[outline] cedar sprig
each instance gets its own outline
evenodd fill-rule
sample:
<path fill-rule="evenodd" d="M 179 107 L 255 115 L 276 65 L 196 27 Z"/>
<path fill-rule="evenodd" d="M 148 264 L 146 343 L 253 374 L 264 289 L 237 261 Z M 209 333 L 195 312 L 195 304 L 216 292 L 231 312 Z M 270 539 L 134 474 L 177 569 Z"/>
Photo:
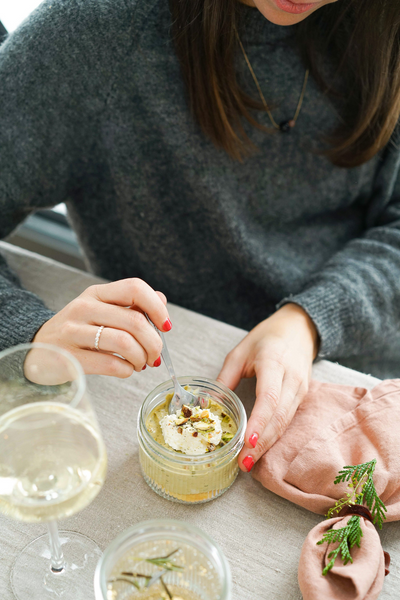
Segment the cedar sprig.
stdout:
<path fill-rule="evenodd" d="M 356 545 L 360 548 L 361 538 L 363 535 L 360 524 L 360 517 L 354 514 L 349 520 L 345 527 L 338 529 L 331 529 L 326 532 L 321 540 L 316 545 L 320 545 L 324 543 L 332 544 L 338 541 L 339 545 L 334 551 L 330 552 L 328 556 L 331 560 L 323 570 L 321 574 L 326 575 L 333 566 L 338 555 L 340 554 L 344 565 L 345 565 L 349 562 L 354 563 L 349 550 Z"/>
<path fill-rule="evenodd" d="M 334 506 L 328 512 L 326 516 L 330 518 L 339 513 L 345 506 L 360 505 L 366 504 L 370 511 L 374 522 L 381 530 L 383 521 L 386 517 L 386 507 L 376 492 L 373 480 L 373 475 L 377 461 L 374 459 L 368 462 L 357 465 L 344 466 L 335 479 L 334 485 L 348 481 L 348 490 L 345 496 L 337 501 Z M 327 531 L 317 545 L 325 543 L 339 543 L 338 547 L 327 556 L 332 559 L 321 573 L 325 576 L 333 566 L 336 559 L 340 553 L 344 566 L 349 562 L 353 562 L 350 551 L 356 544 L 360 548 L 362 534 L 359 515 L 353 515 L 342 529 L 331 529 Z"/>
<path fill-rule="evenodd" d="M 365 504 L 371 512 L 373 519 L 373 523 L 377 525 L 381 530 L 383 522 L 386 517 L 385 513 L 387 510 L 384 504 L 379 497 L 376 491 L 373 480 L 373 475 L 376 465 L 376 458 L 371 461 L 357 465 L 350 465 L 343 467 L 334 481 L 334 485 L 347 481 L 349 482 L 348 489 L 346 496 L 337 501 L 334 507 L 329 510 L 327 514 L 328 519 L 332 517 L 334 513 L 338 514 L 343 507 L 357 504 L 361 505 Z"/>

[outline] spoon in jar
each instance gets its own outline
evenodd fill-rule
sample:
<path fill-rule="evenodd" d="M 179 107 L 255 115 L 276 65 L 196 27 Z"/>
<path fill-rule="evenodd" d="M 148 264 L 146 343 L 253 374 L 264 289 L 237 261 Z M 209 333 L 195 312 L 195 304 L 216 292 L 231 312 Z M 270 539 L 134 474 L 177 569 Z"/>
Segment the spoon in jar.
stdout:
<path fill-rule="evenodd" d="M 201 399 L 183 388 L 180 384 L 176 376 L 166 343 L 164 334 L 159 330 L 146 313 L 145 314 L 146 318 L 158 333 L 162 341 L 163 347 L 161 352 L 161 356 L 168 370 L 170 376 L 174 385 L 174 394 L 170 402 L 168 411 L 170 415 L 175 414 L 182 409 L 183 405 L 191 406 L 195 407 L 200 405 Z"/>

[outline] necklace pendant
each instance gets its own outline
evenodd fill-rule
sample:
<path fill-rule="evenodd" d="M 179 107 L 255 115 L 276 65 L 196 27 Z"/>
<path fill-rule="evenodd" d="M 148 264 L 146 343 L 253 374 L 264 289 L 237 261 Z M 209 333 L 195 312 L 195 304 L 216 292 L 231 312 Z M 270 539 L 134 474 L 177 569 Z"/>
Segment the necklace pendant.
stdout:
<path fill-rule="evenodd" d="M 293 119 L 289 119 L 291 120 L 281 122 L 279 125 L 279 128 L 281 132 L 285 133 L 290 132 L 290 131 L 295 125 L 295 120 Z"/>

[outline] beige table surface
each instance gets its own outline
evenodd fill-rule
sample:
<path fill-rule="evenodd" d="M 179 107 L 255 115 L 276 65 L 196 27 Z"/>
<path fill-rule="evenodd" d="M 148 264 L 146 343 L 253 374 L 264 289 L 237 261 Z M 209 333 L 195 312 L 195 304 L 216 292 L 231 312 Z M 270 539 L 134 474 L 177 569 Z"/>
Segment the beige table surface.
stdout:
<path fill-rule="evenodd" d="M 81 513 L 61 523 L 61 527 L 88 535 L 104 549 L 119 532 L 140 521 L 157 517 L 177 518 L 196 524 L 208 533 L 220 544 L 230 563 L 233 576 L 233 600 L 301 600 L 301 595 L 297 581 L 297 568 L 301 545 L 308 532 L 321 518 L 267 491 L 249 475 L 241 473 L 232 488 L 219 499 L 202 505 L 186 506 L 169 502 L 156 495 L 145 483 L 140 472 L 136 434 L 136 422 L 139 406 L 149 391 L 168 377 L 162 366 L 122 380 L 96 376 L 89 377 L 89 386 L 106 443 L 109 460 L 108 476 L 103 489 L 93 503 Z M 169 309 L 174 328 L 168 335 L 168 343 L 176 371 L 181 375 L 200 375 L 215 379 L 228 351 L 244 337 L 244 331 L 172 305 Z M 49 307 L 57 311 L 98 278 L 0 242 L 0 249 L 27 288 L 42 297 Z M 15 522 L 0 516 L 0 600 L 12 600 L 13 596 L 9 582 L 9 574 L 15 556 L 28 542 L 46 531 L 45 527 Z M 400 599 L 400 523 L 385 524 L 381 535 L 383 546 L 392 556 L 391 574 L 386 578 L 380 599 Z M 351 384 L 371 388 L 377 383 L 376 379 L 322 360 L 314 366 L 313 377 L 322 381 Z M 254 397 L 254 380 L 243 381 L 237 391 L 249 413 Z"/>

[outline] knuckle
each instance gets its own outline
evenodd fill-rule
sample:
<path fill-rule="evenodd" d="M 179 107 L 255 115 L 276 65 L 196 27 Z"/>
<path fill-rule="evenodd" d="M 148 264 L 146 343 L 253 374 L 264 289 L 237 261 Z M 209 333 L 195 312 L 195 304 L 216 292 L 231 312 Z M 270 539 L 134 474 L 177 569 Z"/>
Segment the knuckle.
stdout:
<path fill-rule="evenodd" d="M 133 340 L 131 335 L 124 331 L 118 331 L 115 335 L 115 342 L 114 342 L 117 348 L 121 351 L 122 355 L 123 355 L 131 350 Z"/>
<path fill-rule="evenodd" d="M 304 380 L 304 377 L 302 373 L 298 372 L 293 372 L 295 373 L 291 373 L 288 377 L 293 387 L 300 388 L 300 387 Z"/>
<path fill-rule="evenodd" d="M 89 301 L 94 298 L 96 299 L 100 299 L 101 295 L 100 289 L 110 285 L 112 284 L 93 284 L 85 289 L 82 293 L 78 298 L 79 299 L 85 299 Z"/>
<path fill-rule="evenodd" d="M 122 360 L 115 357 L 110 356 L 107 365 L 107 370 L 109 375 L 120 378 L 126 378 L 130 376 L 133 371 L 133 367 L 130 363 L 121 361 Z"/>
<path fill-rule="evenodd" d="M 257 399 L 259 399 L 265 404 L 269 406 L 272 410 L 276 409 L 279 403 L 280 397 L 280 393 L 276 388 L 272 388 L 272 387 L 267 390 L 266 391 L 259 394 Z"/>
<path fill-rule="evenodd" d="M 79 328 L 76 322 L 71 319 L 67 319 L 67 320 L 63 322 L 60 326 L 59 332 L 61 340 L 65 343 L 72 344 L 72 346 L 79 346 L 77 339 L 78 338 Z"/>
<path fill-rule="evenodd" d="M 128 281 L 132 291 L 132 293 L 136 293 L 144 289 L 146 285 L 144 281 L 142 279 L 138 278 L 134 277 L 136 278 L 130 278 Z"/>
<path fill-rule="evenodd" d="M 107 362 L 107 373 L 112 376 L 118 376 L 120 371 L 120 369 L 119 362 L 115 359 L 113 357 L 109 357 L 108 361 Z"/>
<path fill-rule="evenodd" d="M 224 365 L 228 364 L 230 362 L 235 362 L 239 360 L 241 356 L 241 351 L 239 347 L 240 346 L 237 346 L 231 350 L 230 351 L 226 356 L 225 358 Z"/>
<path fill-rule="evenodd" d="M 129 314 L 130 325 L 132 329 L 137 329 L 137 328 L 141 329 L 147 322 L 146 319 L 142 313 L 136 310 L 131 310 L 130 309 Z"/>
<path fill-rule="evenodd" d="M 74 305 L 73 306 L 74 312 L 76 312 L 80 315 L 84 314 L 91 313 L 93 309 L 93 304 L 90 298 L 86 296 L 80 296 L 70 304 Z"/>
<path fill-rule="evenodd" d="M 303 380 L 300 384 L 298 394 L 301 397 L 299 398 L 303 398 L 306 394 L 308 390 L 308 382 Z"/>
<path fill-rule="evenodd" d="M 259 364 L 260 368 L 266 368 L 271 371 L 277 374 L 283 375 L 286 370 L 285 362 L 283 358 L 278 355 L 272 358 L 268 355 L 269 356 L 264 356 L 260 355 Z"/>
<path fill-rule="evenodd" d="M 72 340 L 76 337 L 77 327 L 75 323 L 71 320 L 67 319 L 61 324 L 60 329 L 60 334 L 62 339 L 68 340 Z"/>
<path fill-rule="evenodd" d="M 263 437 L 257 441 L 257 453 L 261 456 L 270 449 L 271 444 L 270 440 L 267 438 Z"/>
<path fill-rule="evenodd" d="M 82 292 L 81 296 L 83 296 L 87 294 L 92 295 L 97 295 L 98 285 L 96 284 L 92 284 L 94 285 L 89 286 Z"/>
<path fill-rule="evenodd" d="M 275 431 L 279 439 L 282 436 L 286 429 L 288 424 L 288 413 L 286 409 L 282 407 L 279 407 L 274 414 L 272 421 Z"/>

